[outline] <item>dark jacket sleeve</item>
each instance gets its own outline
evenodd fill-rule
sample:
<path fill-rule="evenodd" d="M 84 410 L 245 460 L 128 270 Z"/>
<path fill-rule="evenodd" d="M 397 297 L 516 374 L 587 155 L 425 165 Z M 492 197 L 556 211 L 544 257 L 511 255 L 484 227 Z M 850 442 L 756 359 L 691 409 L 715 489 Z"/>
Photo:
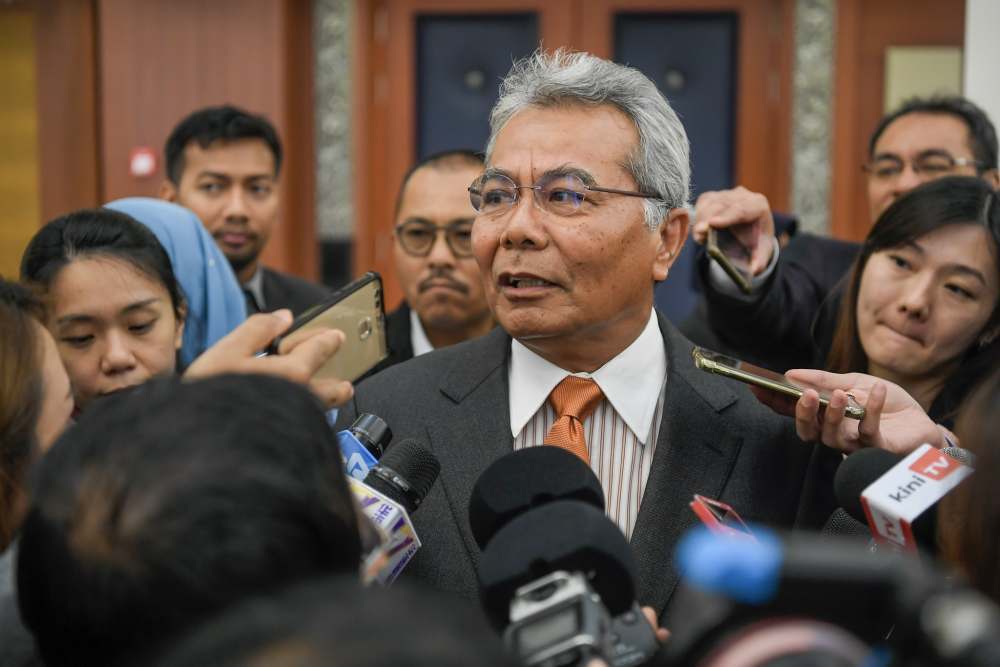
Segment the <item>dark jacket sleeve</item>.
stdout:
<path fill-rule="evenodd" d="M 795 238 L 780 254 L 774 271 L 769 280 L 758 288 L 758 298 L 751 301 L 725 295 L 713 289 L 707 279 L 708 257 L 702 260 L 699 267 L 705 293 L 708 327 L 731 349 L 770 363 L 764 364 L 781 371 L 794 367 L 807 367 L 816 365 L 819 354 L 817 344 L 813 337 L 813 323 L 836 285 L 844 279 L 857 252 L 857 245 L 802 233 Z"/>

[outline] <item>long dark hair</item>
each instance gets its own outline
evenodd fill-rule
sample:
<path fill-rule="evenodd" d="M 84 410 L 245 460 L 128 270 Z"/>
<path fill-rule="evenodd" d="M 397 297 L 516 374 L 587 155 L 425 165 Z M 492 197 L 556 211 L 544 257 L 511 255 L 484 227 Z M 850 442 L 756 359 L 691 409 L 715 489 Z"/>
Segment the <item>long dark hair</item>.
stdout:
<path fill-rule="evenodd" d="M 31 240 L 23 255 L 21 265 L 21 279 L 46 293 L 61 269 L 76 259 L 93 256 L 106 256 L 126 262 L 164 287 L 168 294 L 176 317 L 182 322 L 186 311 L 185 299 L 175 275 L 168 255 L 152 231 L 127 214 L 104 208 L 79 210 L 53 220 L 41 228 Z"/>
<path fill-rule="evenodd" d="M 959 567 L 975 587 L 1000 604 L 1000 534 L 997 530 L 997 523 L 1000 519 L 1000 496 L 995 491 L 996 480 L 1000 474 L 1000 450 L 997 446 L 997 435 L 1000 430 L 1000 368 L 997 368 L 973 393 L 962 409 L 955 431 L 962 447 L 974 453 L 976 473 L 943 499 L 942 510 L 951 520 L 940 524 L 940 539 L 943 555 L 951 564 Z"/>
<path fill-rule="evenodd" d="M 858 372 L 867 373 L 869 361 L 860 341 L 857 320 L 857 306 L 861 279 L 868 261 L 875 252 L 902 246 L 946 225 L 961 224 L 981 225 L 986 228 L 993 243 L 991 249 L 1000 274 L 1000 198 L 983 179 L 966 176 L 954 176 L 934 180 L 918 187 L 896 201 L 882 213 L 869 233 L 849 274 L 827 362 L 827 370 L 839 373 Z M 980 339 L 986 344 L 970 346 L 959 365 L 931 406 L 930 415 L 939 420 L 952 419 L 961 401 L 971 388 L 1000 362 L 1000 340 Z M 984 331 L 1000 327 L 1000 301 L 995 306 Z"/>
<path fill-rule="evenodd" d="M 27 468 L 37 447 L 36 430 L 41 408 L 43 393 L 41 367 L 42 346 L 40 316 L 40 305 L 24 287 L 0 278 L 0 553 L 4 550 L 13 537 L 19 523 L 18 511 L 25 502 L 23 483 Z"/>

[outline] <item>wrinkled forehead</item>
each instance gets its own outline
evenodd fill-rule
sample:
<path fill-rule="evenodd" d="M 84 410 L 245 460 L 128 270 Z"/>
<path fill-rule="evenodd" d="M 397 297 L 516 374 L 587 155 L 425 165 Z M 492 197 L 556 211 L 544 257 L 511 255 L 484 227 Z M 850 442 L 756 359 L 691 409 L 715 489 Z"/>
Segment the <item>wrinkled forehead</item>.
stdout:
<path fill-rule="evenodd" d="M 570 104 L 544 107 L 528 107 L 514 114 L 497 133 L 488 161 L 488 168 L 500 170 L 521 182 L 533 181 L 547 173 L 570 167 L 586 170 L 599 182 L 627 174 L 626 166 L 638 147 L 639 137 L 635 124 L 629 117 L 612 105 Z"/>

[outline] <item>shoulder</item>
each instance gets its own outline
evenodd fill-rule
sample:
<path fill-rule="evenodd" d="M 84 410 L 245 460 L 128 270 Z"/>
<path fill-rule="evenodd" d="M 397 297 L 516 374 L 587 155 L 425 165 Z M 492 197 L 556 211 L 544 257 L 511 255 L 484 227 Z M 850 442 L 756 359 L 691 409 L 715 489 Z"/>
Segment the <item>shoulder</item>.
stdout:
<path fill-rule="evenodd" d="M 268 309 L 274 309 L 284 307 L 289 308 L 296 314 L 327 298 L 333 292 L 329 288 L 305 280 L 296 276 L 274 270 L 266 267 L 262 267 L 262 286 Z"/>

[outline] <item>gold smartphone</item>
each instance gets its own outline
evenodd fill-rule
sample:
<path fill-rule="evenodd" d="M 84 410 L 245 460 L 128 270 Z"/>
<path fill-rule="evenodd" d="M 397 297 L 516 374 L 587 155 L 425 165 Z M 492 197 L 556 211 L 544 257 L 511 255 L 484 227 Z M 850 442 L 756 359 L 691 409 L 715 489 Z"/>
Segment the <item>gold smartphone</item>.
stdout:
<path fill-rule="evenodd" d="M 710 228 L 708 234 L 706 250 L 710 258 L 717 262 L 743 293 L 751 294 L 750 253 L 736 238 L 730 230 Z"/>
<path fill-rule="evenodd" d="M 797 399 L 801 397 L 805 389 L 790 382 L 782 375 L 728 356 L 699 347 L 695 347 L 692 352 L 695 365 L 699 369 L 767 389 Z M 845 416 L 859 420 L 864 417 L 865 411 L 852 397 L 848 395 L 848 403 L 845 409 Z M 819 392 L 819 399 L 822 407 L 827 407 L 830 399 L 829 395 Z"/>
<path fill-rule="evenodd" d="M 319 370 L 314 377 L 322 379 L 333 378 L 353 382 L 381 361 L 387 357 L 387 351 L 382 283 L 379 274 L 369 271 L 359 279 L 337 291 L 326 300 L 312 307 L 298 316 L 285 334 L 274 342 L 269 353 L 282 353 L 312 330 L 319 328 L 339 329 L 345 333 L 345 341 L 333 356 Z"/>

